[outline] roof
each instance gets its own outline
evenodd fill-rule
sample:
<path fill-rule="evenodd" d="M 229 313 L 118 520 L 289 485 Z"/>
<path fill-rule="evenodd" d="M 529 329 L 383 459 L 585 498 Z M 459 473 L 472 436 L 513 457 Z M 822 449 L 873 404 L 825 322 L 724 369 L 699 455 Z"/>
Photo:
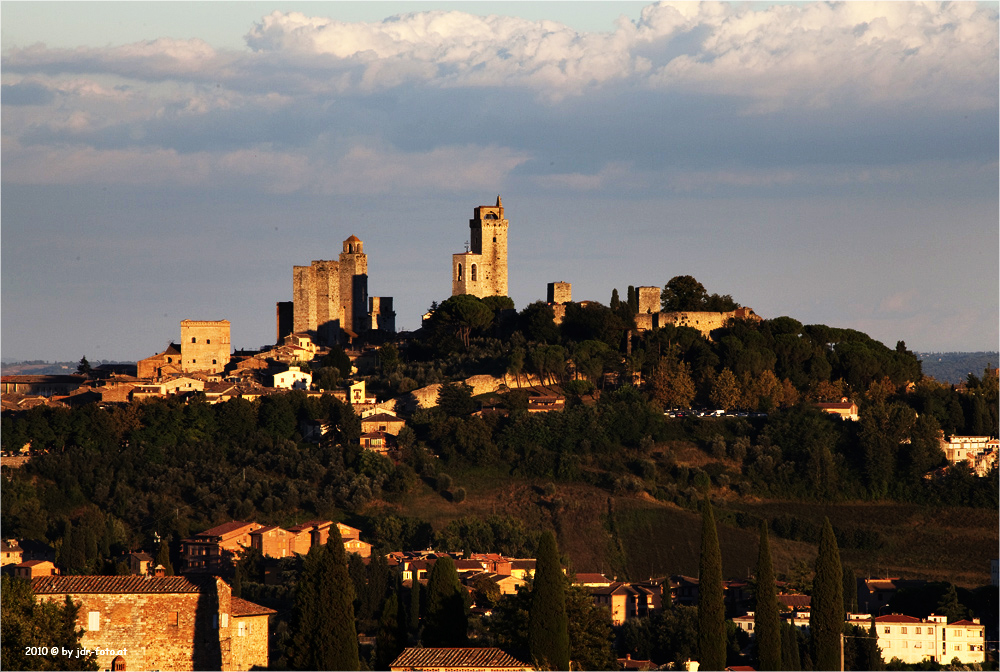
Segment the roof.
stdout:
<path fill-rule="evenodd" d="M 150 554 L 143 552 L 134 552 L 130 554 L 130 555 L 141 561 L 147 561 L 152 562 L 153 558 Z"/>
<path fill-rule="evenodd" d="M 275 610 L 253 603 L 238 597 L 232 596 L 230 609 L 231 615 L 235 617 L 244 616 L 269 615 L 278 613 Z"/>
<path fill-rule="evenodd" d="M 638 594 L 637 591 L 627 584 L 623 582 L 615 582 L 607 586 L 592 586 L 587 588 L 591 595 Z"/>
<path fill-rule="evenodd" d="M 363 242 L 355 235 L 351 235 L 349 238 L 344 241 L 345 242 Z"/>
<path fill-rule="evenodd" d="M 183 576 L 157 577 L 129 576 L 50 576 L 31 579 L 32 591 L 37 595 L 44 594 L 89 594 L 112 593 L 200 593 L 205 584 L 194 582 Z"/>
<path fill-rule="evenodd" d="M 783 605 L 790 608 L 799 607 L 811 607 L 811 597 L 807 595 L 777 595 L 777 600 Z"/>
<path fill-rule="evenodd" d="M 429 668 L 436 669 L 442 668 L 451 669 L 474 669 L 497 668 L 529 670 L 530 666 L 516 659 L 499 648 L 407 648 L 390 664 L 390 668 L 419 669 Z"/>
<path fill-rule="evenodd" d="M 527 569 L 534 570 L 536 566 L 536 559 L 511 559 L 511 565 L 512 569 Z"/>
<path fill-rule="evenodd" d="M 980 623 L 979 623 L 965 619 L 956 621 L 947 625 L 951 626 L 955 626 L 957 625 L 966 626 L 985 627 Z"/>
<path fill-rule="evenodd" d="M 52 561 L 44 560 L 31 560 L 29 561 L 24 561 L 14 566 L 17 567 L 34 567 L 43 564 L 47 564 L 51 565 L 54 563 Z"/>
<path fill-rule="evenodd" d="M 326 520 L 312 520 L 310 521 L 304 522 L 294 526 L 286 528 L 288 531 L 297 532 L 301 532 L 316 527 L 332 526 L 332 521 Z"/>
<path fill-rule="evenodd" d="M 217 526 L 196 534 L 195 537 L 214 536 L 223 536 L 247 526 L 250 526 L 256 524 L 251 522 L 234 521 Z"/>
<path fill-rule="evenodd" d="M 897 614 L 890 614 L 892 615 L 879 616 L 874 620 L 878 623 L 922 623 L 921 619 L 915 617 Z"/>
<path fill-rule="evenodd" d="M 5 552 L 20 552 L 22 549 L 20 545 L 16 539 L 11 539 L 9 540 L 5 539 L 0 541 L 0 551 Z"/>
<path fill-rule="evenodd" d="M 610 584 L 612 581 L 600 573 L 577 573 L 575 583 L 579 584 L 588 583 L 605 583 Z"/>

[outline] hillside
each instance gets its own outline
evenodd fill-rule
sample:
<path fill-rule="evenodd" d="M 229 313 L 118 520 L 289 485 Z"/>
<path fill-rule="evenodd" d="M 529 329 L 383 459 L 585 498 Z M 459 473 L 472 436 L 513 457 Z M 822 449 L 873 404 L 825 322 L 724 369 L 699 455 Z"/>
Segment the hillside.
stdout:
<path fill-rule="evenodd" d="M 980 378 L 986 366 L 996 367 L 1000 361 L 1000 352 L 985 352 L 915 353 L 921 361 L 923 374 L 932 377 L 941 382 L 957 384 L 966 382 L 968 374 L 973 374 Z"/>

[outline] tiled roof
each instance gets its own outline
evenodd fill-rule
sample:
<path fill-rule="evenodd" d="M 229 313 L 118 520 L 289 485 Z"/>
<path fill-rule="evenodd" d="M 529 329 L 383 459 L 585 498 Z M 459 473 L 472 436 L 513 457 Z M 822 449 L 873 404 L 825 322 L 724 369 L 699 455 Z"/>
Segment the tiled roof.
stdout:
<path fill-rule="evenodd" d="M 792 608 L 811 607 L 811 597 L 807 595 L 777 595 L 778 602 L 787 607 Z"/>
<path fill-rule="evenodd" d="M 963 619 L 949 624 L 949 626 L 957 626 L 955 625 L 970 626 L 983 627 L 982 623 L 977 623 L 969 620 Z"/>
<path fill-rule="evenodd" d="M 217 526 L 196 534 L 196 537 L 211 536 L 223 536 L 239 529 L 251 525 L 255 524 L 251 522 L 233 521 L 234 522 L 227 523 Z"/>
<path fill-rule="evenodd" d="M 344 242 L 362 242 L 356 235 L 352 235 Z"/>
<path fill-rule="evenodd" d="M 536 559 L 511 559 L 511 565 L 512 569 L 529 569 L 534 570 L 536 565 Z"/>
<path fill-rule="evenodd" d="M 466 669 L 470 670 L 483 669 L 506 669 L 527 670 L 531 667 L 498 648 L 406 648 L 400 656 L 390 664 L 390 669 Z"/>
<path fill-rule="evenodd" d="M 199 593 L 203 586 L 181 576 L 159 577 L 125 576 L 50 576 L 31 579 L 31 584 L 34 594 L 87 594 L 110 593 Z"/>
<path fill-rule="evenodd" d="M 294 532 L 301 532 L 316 527 L 332 526 L 332 521 L 326 520 L 311 520 L 285 529 Z"/>
<path fill-rule="evenodd" d="M 592 583 L 611 583 L 611 580 L 600 573 L 577 573 L 575 584 Z"/>
<path fill-rule="evenodd" d="M 129 555 L 135 556 L 139 560 L 152 562 L 153 558 L 150 554 L 143 552 L 134 552 Z"/>
<path fill-rule="evenodd" d="M 22 549 L 17 540 L 13 539 L 8 540 L 4 539 L 5 540 L 0 540 L 0 551 L 5 552 L 20 552 Z"/>
<path fill-rule="evenodd" d="M 231 599 L 231 605 L 230 607 L 231 615 L 235 617 L 242 616 L 264 615 L 277 614 L 275 610 L 253 603 L 238 597 L 233 596 Z"/>
<path fill-rule="evenodd" d="M 879 623 L 922 623 L 921 619 L 915 617 L 897 614 L 893 614 L 889 615 L 879 616 L 874 620 Z"/>

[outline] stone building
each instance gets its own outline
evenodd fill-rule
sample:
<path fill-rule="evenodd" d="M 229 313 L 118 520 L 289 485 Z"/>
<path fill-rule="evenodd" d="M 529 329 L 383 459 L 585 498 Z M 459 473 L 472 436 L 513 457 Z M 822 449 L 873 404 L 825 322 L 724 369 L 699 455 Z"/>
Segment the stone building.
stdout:
<path fill-rule="evenodd" d="M 198 572 L 217 573 L 227 570 L 232 563 L 234 555 L 251 546 L 251 533 L 263 526 L 254 522 L 233 521 L 209 529 L 181 541 L 181 553 L 183 560 L 183 572 Z"/>
<path fill-rule="evenodd" d="M 661 328 L 668 325 L 681 326 L 697 329 L 706 339 L 710 339 L 711 331 L 724 327 L 732 319 L 738 320 L 745 319 L 761 321 L 751 308 L 741 307 L 733 311 L 705 311 L 661 312 L 661 288 L 654 286 L 643 286 L 636 289 L 638 308 L 635 320 L 638 332 Z"/>
<path fill-rule="evenodd" d="M 232 596 L 230 588 L 225 582 L 214 577 L 191 579 L 184 577 L 116 576 L 52 576 L 32 579 L 31 586 L 36 598 L 61 603 L 68 597 L 81 605 L 76 626 L 85 630 L 80 642 L 81 648 L 98 649 L 97 661 L 99 669 L 128 670 L 158 669 L 175 670 L 217 669 L 222 670 L 266 669 L 268 665 L 268 618 L 274 611 Z"/>
<path fill-rule="evenodd" d="M 395 328 L 391 297 L 371 297 L 376 300 L 370 305 L 368 293 L 368 261 L 362 240 L 353 234 L 343 242 L 343 249 L 338 260 L 313 260 L 309 266 L 293 266 L 293 301 L 276 303 L 277 342 L 281 342 L 289 333 L 309 333 L 320 345 L 331 345 L 340 341 L 341 331 L 353 336 L 374 328 L 393 332 Z"/>
<path fill-rule="evenodd" d="M 452 295 L 469 294 L 482 298 L 488 296 L 506 296 L 508 292 L 507 257 L 507 240 L 508 222 L 504 217 L 504 209 L 499 195 L 495 206 L 479 206 L 474 209 L 474 218 L 469 220 L 470 232 L 470 241 L 469 250 L 463 253 L 453 255 L 452 282 Z"/>
<path fill-rule="evenodd" d="M 221 373 L 230 361 L 231 350 L 230 322 L 226 320 L 209 321 L 189 320 L 182 320 L 180 344 L 170 343 L 164 351 L 137 362 L 136 377 L 143 379 L 160 379 L 182 373 L 200 372 Z"/>

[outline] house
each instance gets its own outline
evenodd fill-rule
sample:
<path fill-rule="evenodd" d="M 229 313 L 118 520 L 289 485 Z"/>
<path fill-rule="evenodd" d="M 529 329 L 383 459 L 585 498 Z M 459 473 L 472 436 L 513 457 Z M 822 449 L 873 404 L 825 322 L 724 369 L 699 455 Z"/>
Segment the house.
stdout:
<path fill-rule="evenodd" d="M 7 394 L 35 395 L 45 397 L 68 395 L 86 382 L 87 378 L 81 375 L 9 375 L 0 377 L 0 393 Z"/>
<path fill-rule="evenodd" d="M 376 431 L 374 432 L 362 433 L 359 438 L 360 445 L 363 449 L 382 454 L 385 454 L 396 447 L 395 437 L 383 431 Z"/>
<path fill-rule="evenodd" d="M 565 407 L 565 397 L 561 395 L 549 395 L 545 396 L 532 396 L 527 399 L 527 412 L 534 413 L 556 411 L 562 411 Z"/>
<path fill-rule="evenodd" d="M 225 670 L 263 669 L 268 666 L 268 618 L 274 611 L 231 596 L 231 589 L 223 580 L 213 577 L 85 576 L 54 576 L 32 579 L 31 588 L 38 599 L 63 603 L 67 597 L 79 604 L 77 626 L 84 631 L 80 641 L 81 648 L 98 649 L 97 662 L 100 669 L 127 670 L 159 669 L 180 670 L 218 669 Z"/>
<path fill-rule="evenodd" d="M 586 587 L 606 587 L 611 585 L 612 581 L 600 573 L 577 573 L 575 579 L 571 584 Z"/>
<path fill-rule="evenodd" d="M 16 539 L 4 539 L 0 541 L 0 566 L 15 565 L 23 562 L 23 551 L 19 543 Z"/>
<path fill-rule="evenodd" d="M 682 575 L 674 575 L 669 578 L 669 583 L 672 603 L 690 606 L 698 605 L 699 591 L 699 579 Z"/>
<path fill-rule="evenodd" d="M 250 533 L 250 548 L 257 550 L 265 557 L 274 558 L 292 557 L 296 552 L 295 541 L 298 536 L 278 526 L 268 526 L 259 528 Z M 308 553 L 308 548 L 304 551 Z"/>
<path fill-rule="evenodd" d="M 983 663 L 985 659 L 985 648 L 984 627 L 978 619 L 957 621 L 948 625 L 946 617 L 932 614 L 926 619 L 897 614 L 875 617 L 878 645 L 885 661 L 897 658 L 907 664 L 919 663 L 926 659 L 946 665 L 956 658 L 963 664 Z"/>
<path fill-rule="evenodd" d="M 814 405 L 822 411 L 838 416 L 843 420 L 859 421 L 857 405 L 846 397 L 842 397 L 840 402 L 819 402 Z"/>
<path fill-rule="evenodd" d="M 288 366 L 287 370 L 279 371 L 272 370 L 268 374 L 268 380 L 269 386 L 280 389 L 294 389 L 307 390 L 311 388 L 312 382 L 312 374 L 301 370 L 300 366 Z"/>
<path fill-rule="evenodd" d="M 136 385 L 132 388 L 130 395 L 132 400 L 139 400 L 154 397 L 162 397 L 190 392 L 203 392 L 206 384 L 204 380 L 187 376 L 178 376 L 167 380 L 154 383 L 147 383 Z"/>
<path fill-rule="evenodd" d="M 382 432 L 393 436 L 397 436 L 402 428 L 406 425 L 405 421 L 394 414 L 378 408 L 376 413 L 362 413 L 361 428 L 363 433 L 367 433 Z"/>
<path fill-rule="evenodd" d="M 389 669 L 394 672 L 401 671 L 425 671 L 442 672 L 446 671 L 463 672 L 518 672 L 532 670 L 532 667 L 514 658 L 499 648 L 407 648 L 390 664 Z"/>
<path fill-rule="evenodd" d="M 775 597 L 784 612 L 807 611 L 811 610 L 811 596 L 798 594 L 780 594 Z"/>
<path fill-rule="evenodd" d="M 628 584 L 616 581 L 607 586 L 587 588 L 597 605 L 607 607 L 610 612 L 612 624 L 616 626 L 622 624 L 627 620 L 638 616 L 638 592 Z"/>
<path fill-rule="evenodd" d="M 154 561 L 152 556 L 144 552 L 134 552 L 129 554 L 129 565 L 131 574 L 140 576 L 153 574 Z"/>
<path fill-rule="evenodd" d="M 991 437 L 983 436 L 951 436 L 946 440 L 942 434 L 938 441 L 949 463 L 954 464 L 961 462 L 967 462 L 971 470 L 981 477 L 987 476 L 997 462 L 1000 445 L 1000 441 Z"/>
<path fill-rule="evenodd" d="M 53 562 L 45 560 L 28 560 L 13 566 L 14 576 L 26 579 L 32 579 L 38 577 L 55 576 L 60 573 L 58 568 L 56 568 Z"/>
<path fill-rule="evenodd" d="M 658 669 L 658 666 L 650 660 L 644 660 L 632 659 L 630 654 L 626 654 L 626 658 L 618 658 L 619 668 L 623 670 L 630 670 L 645 671 Z"/>
<path fill-rule="evenodd" d="M 181 555 L 184 562 L 182 572 L 201 572 L 216 573 L 228 568 L 232 564 L 234 555 L 251 546 L 251 533 L 263 526 L 254 522 L 232 521 L 197 534 L 193 537 L 181 541 Z"/>
<path fill-rule="evenodd" d="M 860 610 L 867 613 L 878 613 L 880 609 L 886 606 L 900 588 L 922 588 L 927 581 L 916 579 L 909 580 L 896 577 L 881 579 L 861 578 L 857 579 L 857 603 Z"/>

